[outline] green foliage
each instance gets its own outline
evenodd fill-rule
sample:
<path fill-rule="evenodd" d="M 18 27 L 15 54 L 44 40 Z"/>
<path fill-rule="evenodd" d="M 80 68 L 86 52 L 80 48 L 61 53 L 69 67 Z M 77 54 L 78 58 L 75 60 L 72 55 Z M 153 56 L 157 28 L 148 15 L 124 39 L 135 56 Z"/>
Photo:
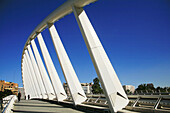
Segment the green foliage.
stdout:
<path fill-rule="evenodd" d="M 4 92 L 0 91 L 0 100 L 2 100 L 2 98 L 7 97 L 5 96 L 12 95 L 13 94 L 11 90 L 4 90 Z"/>
<path fill-rule="evenodd" d="M 140 84 L 136 90 L 137 91 L 146 91 L 146 90 L 150 92 L 152 91 L 161 92 L 170 92 L 170 87 L 165 87 L 163 88 L 158 86 L 156 89 L 152 83 L 152 85 L 150 84 Z"/>
<path fill-rule="evenodd" d="M 103 94 L 103 91 L 101 87 L 100 86 L 99 79 L 96 77 L 97 78 L 93 79 L 93 83 L 94 83 L 92 87 L 92 90 L 93 94 Z"/>
<path fill-rule="evenodd" d="M 158 92 L 170 92 L 170 87 L 165 87 L 163 88 L 158 86 L 155 90 Z"/>
<path fill-rule="evenodd" d="M 150 91 L 155 90 L 154 86 L 152 85 L 145 84 L 141 84 L 141 86 L 140 84 L 136 90 L 146 90 Z"/>

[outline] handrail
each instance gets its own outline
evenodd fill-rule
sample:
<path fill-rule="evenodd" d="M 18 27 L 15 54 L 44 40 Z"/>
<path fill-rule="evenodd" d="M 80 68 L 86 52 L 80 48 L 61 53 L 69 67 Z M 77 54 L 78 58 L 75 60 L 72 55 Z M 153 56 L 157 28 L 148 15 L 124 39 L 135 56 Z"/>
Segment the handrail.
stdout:
<path fill-rule="evenodd" d="M 18 99 L 17 98 L 16 95 L 10 95 L 2 99 L 5 100 L 7 99 L 8 103 L 5 104 L 5 108 L 3 109 L 2 113 L 9 113 L 9 110 L 10 112 L 13 107 L 14 102 Z"/>
<path fill-rule="evenodd" d="M 146 106 L 149 105 L 147 106 L 152 105 L 153 107 L 153 109 L 157 109 L 158 105 L 160 105 L 160 103 L 161 103 L 161 106 L 165 106 L 168 107 L 166 106 L 170 107 L 170 95 L 128 95 L 128 97 L 130 101 L 128 105 L 128 106 L 135 107 L 137 103 L 144 103 Z M 84 104 L 89 104 L 101 106 L 109 106 L 105 103 L 106 101 L 106 99 L 104 95 L 96 94 L 98 95 L 90 94 L 88 96 L 87 94 L 87 99 L 88 97 L 87 101 L 84 102 Z M 99 100 L 99 97 L 103 97 L 101 98 Z M 165 102 L 161 102 L 162 100 Z M 153 101 L 154 99 L 154 103 Z"/>

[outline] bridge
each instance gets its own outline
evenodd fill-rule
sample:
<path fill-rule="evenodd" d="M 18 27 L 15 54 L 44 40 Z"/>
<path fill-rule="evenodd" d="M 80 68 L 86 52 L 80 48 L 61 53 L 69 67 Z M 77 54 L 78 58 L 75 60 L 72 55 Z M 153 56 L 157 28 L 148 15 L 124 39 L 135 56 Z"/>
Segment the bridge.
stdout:
<path fill-rule="evenodd" d="M 76 107 L 71 100 L 67 100 L 60 102 L 56 101 L 58 100 L 38 99 L 26 100 L 22 100 L 19 102 L 18 103 L 16 95 L 11 95 L 7 97 L 6 96 L 3 100 L 3 104 L 4 108 L 3 110 L 1 107 L 2 113 L 16 112 L 14 113 L 36 113 L 54 113 L 52 112 L 63 113 L 67 112 L 74 113 L 94 113 L 92 112 L 99 113 L 109 113 L 110 111 L 108 107 L 107 101 L 105 97 L 105 95 L 87 95 L 87 100 L 81 104 L 77 104 Z M 128 95 L 128 97 L 130 101 L 126 108 L 122 110 L 119 110 L 118 113 L 169 113 L 170 111 L 170 95 L 166 95 L 162 94 L 160 95 L 154 94 L 150 95 L 144 94 L 146 95 Z"/>
<path fill-rule="evenodd" d="M 42 35 L 44 29 L 48 29 L 50 33 L 62 70 L 70 91 L 72 100 L 75 106 L 87 100 L 87 98 L 83 90 L 73 67 L 62 43 L 59 35 L 54 24 L 56 22 L 65 16 L 73 12 L 76 20 L 85 42 L 92 61 L 101 84 L 105 94 L 109 107 L 111 112 L 116 112 L 120 110 L 126 106 L 129 101 L 116 74 L 110 61 L 96 33 L 87 15 L 83 8 L 87 5 L 96 1 L 97 0 L 68 0 L 49 15 L 37 26 L 28 38 L 23 50 L 21 65 L 22 73 L 22 77 L 25 94 L 30 96 L 32 99 L 36 98 L 43 99 L 56 100 L 59 102 L 66 100 L 68 97 L 63 87 L 50 55 L 48 51 Z M 41 51 L 43 57 L 42 59 L 38 50 L 35 42 L 35 38 L 37 38 Z M 42 60 L 44 60 L 45 64 L 43 64 Z M 45 65 L 46 67 L 47 71 L 45 70 Z"/>
<path fill-rule="evenodd" d="M 55 108 L 51 112 L 59 111 L 59 108 L 68 109 L 68 107 L 73 106 L 73 108 L 84 109 L 96 110 L 104 112 L 106 111 L 111 112 L 117 112 L 121 110 L 127 106 L 129 102 L 129 99 L 124 91 L 115 71 L 95 31 L 83 7 L 97 1 L 95 0 L 68 0 L 45 18 L 32 32 L 28 38 L 23 50 L 21 62 L 22 79 L 23 83 L 24 91 L 27 97 L 29 95 L 31 100 L 23 101 L 19 103 L 14 104 L 13 112 L 36 112 L 34 111 L 27 111 L 28 105 L 30 110 L 34 110 L 36 105 L 32 105 L 32 103 L 38 103 L 37 112 L 43 112 L 40 106 L 47 104 L 44 108 L 44 112 L 48 112 L 49 107 Z M 95 69 L 99 79 L 105 95 L 104 106 L 97 106 L 91 105 L 89 97 L 85 94 L 82 88 L 79 80 L 64 47 L 54 24 L 56 22 L 71 13 L 74 13 L 74 15 L 86 45 Z M 68 85 L 71 97 L 67 95 L 62 85 L 61 81 L 55 68 L 53 62 L 46 45 L 42 34 L 45 29 L 49 30 L 56 52 L 63 74 Z M 38 44 L 34 43 L 37 38 L 41 52 L 37 48 Z M 53 103 L 57 103 L 58 105 L 50 105 L 47 102 Z M 99 99 L 97 98 L 94 103 L 96 103 Z M 42 57 L 40 56 L 40 52 L 42 53 Z M 68 106 L 64 108 L 63 106 Z"/>

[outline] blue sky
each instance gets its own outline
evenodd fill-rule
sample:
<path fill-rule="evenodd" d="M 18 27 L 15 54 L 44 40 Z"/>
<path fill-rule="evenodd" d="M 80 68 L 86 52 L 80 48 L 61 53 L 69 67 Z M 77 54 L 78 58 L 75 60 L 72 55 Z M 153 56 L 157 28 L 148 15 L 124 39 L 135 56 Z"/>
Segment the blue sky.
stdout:
<path fill-rule="evenodd" d="M 98 0 L 97 2 L 89 5 L 84 8 L 105 49 L 116 72 L 122 84 L 130 84 L 136 86 L 143 83 L 152 83 L 156 86 L 170 86 L 170 0 Z M 66 0 L 0 0 L 0 79 L 19 83 L 19 86 L 22 86 L 21 73 L 21 58 L 24 45 L 29 35 L 40 22 Z M 91 60 L 81 34 L 73 14 L 70 14 L 55 23 L 57 29 L 79 79 L 82 82 L 91 82 L 97 76 Z M 65 82 L 52 42 L 48 31 L 46 28 L 42 33 L 54 63 L 62 82 Z M 37 39 L 35 39 L 38 47 Z"/>

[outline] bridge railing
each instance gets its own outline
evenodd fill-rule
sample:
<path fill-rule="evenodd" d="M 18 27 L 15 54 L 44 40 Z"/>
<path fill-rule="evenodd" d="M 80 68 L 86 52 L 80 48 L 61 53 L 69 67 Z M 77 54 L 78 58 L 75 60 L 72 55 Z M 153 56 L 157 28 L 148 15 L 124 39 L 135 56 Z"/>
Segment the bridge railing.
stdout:
<path fill-rule="evenodd" d="M 166 91 L 166 92 L 157 91 L 159 92 L 155 91 L 149 91 L 145 90 L 147 91 L 135 91 L 134 93 L 130 93 L 130 95 L 170 95 L 170 92 Z"/>
<path fill-rule="evenodd" d="M 2 99 L 1 104 L 1 112 L 4 113 L 10 113 L 12 108 L 13 108 L 14 104 L 17 99 L 16 95 L 10 95 Z"/>
<path fill-rule="evenodd" d="M 129 103 L 126 108 L 129 109 L 136 108 L 134 107 L 146 108 L 153 109 L 158 110 L 156 109 L 164 110 L 168 110 L 170 113 L 170 95 L 128 95 Z M 87 99 L 88 98 L 84 103 L 84 104 L 88 104 L 100 106 L 106 106 L 107 108 L 108 104 L 106 98 L 105 100 L 105 95 L 87 95 Z"/>

